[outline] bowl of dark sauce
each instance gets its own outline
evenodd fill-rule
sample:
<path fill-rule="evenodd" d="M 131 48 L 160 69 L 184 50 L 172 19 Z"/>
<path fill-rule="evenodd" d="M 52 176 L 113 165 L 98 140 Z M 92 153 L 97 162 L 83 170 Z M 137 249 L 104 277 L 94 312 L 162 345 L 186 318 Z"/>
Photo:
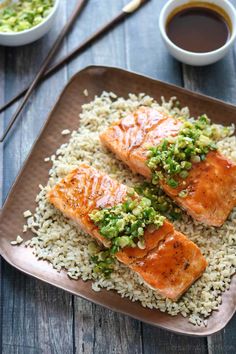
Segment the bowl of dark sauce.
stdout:
<path fill-rule="evenodd" d="M 159 25 L 163 39 L 170 53 L 177 59 L 184 63 L 198 66 L 211 64 L 223 58 L 232 45 L 236 37 L 236 10 L 230 2 L 226 0 L 211 0 L 207 1 L 203 0 L 198 1 L 174 0 L 170 0 L 163 8 L 160 15 Z"/>

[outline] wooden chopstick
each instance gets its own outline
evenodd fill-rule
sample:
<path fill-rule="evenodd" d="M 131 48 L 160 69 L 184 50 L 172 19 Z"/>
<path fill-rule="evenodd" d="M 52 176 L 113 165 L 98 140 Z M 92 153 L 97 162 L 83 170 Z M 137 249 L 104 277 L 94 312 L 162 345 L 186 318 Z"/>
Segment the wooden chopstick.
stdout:
<path fill-rule="evenodd" d="M 3 141 L 7 135 L 17 118 L 22 111 L 30 96 L 34 89 L 37 85 L 45 72 L 50 62 L 51 61 L 63 40 L 65 36 L 68 32 L 76 19 L 81 12 L 87 0 L 79 0 L 75 7 L 75 8 L 69 20 L 63 28 L 61 32 L 50 50 L 46 58 L 43 62 L 41 67 L 34 79 L 33 81 L 27 90 L 23 100 L 22 101 L 13 115 L 7 127 L 0 140 L 0 142 L 4 142 Z"/>
<path fill-rule="evenodd" d="M 133 13 L 139 8 L 150 0 L 133 0 L 127 4 L 118 15 L 117 15 L 100 28 L 85 40 L 81 44 L 66 55 L 58 61 L 47 70 L 45 71 L 43 75 L 40 79 L 45 78 L 52 74 L 73 58 L 77 54 L 78 54 L 84 50 L 96 40 L 103 35 L 109 30 L 116 26 L 120 22 Z M 27 85 L 22 91 L 18 93 L 3 105 L 0 109 L 0 113 L 3 111 L 16 101 L 26 93 L 29 87 Z M 3 137 L 0 142 L 5 138 Z"/>

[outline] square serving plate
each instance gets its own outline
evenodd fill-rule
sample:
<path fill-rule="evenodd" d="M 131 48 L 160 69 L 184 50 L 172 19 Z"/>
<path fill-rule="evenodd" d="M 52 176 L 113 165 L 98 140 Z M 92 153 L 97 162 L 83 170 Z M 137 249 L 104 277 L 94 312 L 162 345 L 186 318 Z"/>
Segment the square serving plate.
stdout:
<path fill-rule="evenodd" d="M 32 253 L 32 249 L 21 246 L 12 247 L 10 241 L 15 239 L 17 234 L 22 234 L 22 227 L 25 222 L 23 212 L 28 209 L 35 210 L 35 198 L 39 190 L 39 184 L 47 184 L 49 165 L 44 162 L 44 158 L 54 153 L 59 146 L 67 141 L 68 137 L 60 135 L 63 129 L 77 130 L 79 125 L 79 120 L 78 116 L 81 111 L 81 105 L 92 100 L 95 95 L 100 95 L 104 90 L 114 92 L 118 95 L 126 97 L 130 93 L 137 93 L 144 92 L 159 101 L 162 95 L 167 99 L 173 96 L 177 96 L 182 106 L 188 105 L 192 115 L 207 113 L 213 121 L 227 125 L 235 121 L 236 113 L 236 107 L 214 99 L 162 82 L 117 68 L 91 66 L 84 69 L 75 75 L 65 88 L 54 108 L 48 118 L 24 165 L 13 186 L 0 214 L 0 255 L 12 265 L 23 272 L 95 303 L 145 322 L 174 332 L 188 335 L 201 336 L 210 335 L 224 328 L 234 314 L 236 306 L 236 276 L 232 280 L 230 289 L 223 294 L 223 302 L 218 311 L 214 311 L 209 318 L 207 327 L 198 327 L 191 324 L 180 315 L 173 317 L 160 311 L 143 308 L 139 303 L 122 298 L 116 293 L 112 291 L 103 290 L 95 293 L 91 288 L 91 282 L 77 281 L 69 279 L 65 272 L 58 273 L 50 264 L 44 261 L 38 261 Z M 25 241 L 33 236 L 30 231 L 23 235 Z M 89 96 L 85 97 L 83 93 L 84 89 L 88 90 Z"/>

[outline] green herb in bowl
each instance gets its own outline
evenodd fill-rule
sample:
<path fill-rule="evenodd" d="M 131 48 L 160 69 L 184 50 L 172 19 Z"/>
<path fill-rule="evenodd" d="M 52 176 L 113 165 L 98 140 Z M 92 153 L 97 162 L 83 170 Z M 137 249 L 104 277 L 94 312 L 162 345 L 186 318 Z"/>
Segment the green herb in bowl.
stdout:
<path fill-rule="evenodd" d="M 55 0 L 19 0 L 18 2 L 14 2 L 3 8 L 0 12 L 0 32 L 8 33 L 11 32 L 19 32 L 24 31 L 36 26 L 42 22 L 48 17 L 52 10 L 54 6 Z"/>

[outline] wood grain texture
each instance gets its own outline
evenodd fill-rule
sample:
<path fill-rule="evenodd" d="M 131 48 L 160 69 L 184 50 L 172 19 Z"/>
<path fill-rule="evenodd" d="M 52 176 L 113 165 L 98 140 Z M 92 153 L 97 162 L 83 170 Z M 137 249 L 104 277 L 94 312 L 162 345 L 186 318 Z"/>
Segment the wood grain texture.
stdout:
<path fill-rule="evenodd" d="M 204 354 L 208 353 L 207 343 L 205 338 L 190 338 L 190 337 L 173 334 L 163 330 L 157 329 L 149 325 L 143 324 L 143 342 L 144 354 L 154 353 L 183 354 Z"/>
<path fill-rule="evenodd" d="M 1 47 L 0 64 L 0 103 L 4 102 L 5 98 L 4 92 L 4 88 L 5 74 L 4 70 L 5 64 L 5 49 Z M 2 269 L 3 261 L 1 257 L 0 258 L 0 351 L 1 353 L 2 333 L 3 326 L 1 325 L 2 323 L 2 311 L 3 307 L 2 290 L 2 281 L 1 281 L 3 276 Z M 3 182 L 3 147 L 1 143 L 0 145 L 0 206 L 2 206 L 3 185 L 2 180 Z M 0 115 L 0 134 L 2 134 L 3 130 L 3 125 L 4 113 L 3 113 L 1 114 Z"/>
<path fill-rule="evenodd" d="M 234 317 L 225 329 L 219 333 L 216 334 L 209 337 L 208 338 L 208 350 L 209 354 L 235 354 L 236 348 L 236 329 L 235 331 L 236 325 L 236 316 L 234 316 Z"/>
<path fill-rule="evenodd" d="M 203 67 L 194 67 L 183 65 L 183 81 L 184 87 L 225 101 L 236 105 L 236 84 L 235 80 L 236 74 L 236 45 L 235 45 L 226 56 L 220 61 L 212 65 Z M 235 4 L 234 0 L 230 0 L 234 6 Z"/>
<path fill-rule="evenodd" d="M 2 104 L 5 100 L 4 87 L 5 77 L 5 73 L 4 69 L 5 65 L 5 50 L 6 49 L 2 48 L 2 55 L 0 55 L 0 104 Z M 3 179 L 3 147 L 1 143 L 0 145 L 0 181 L 4 180 Z M 0 116 L 0 134 L 2 134 L 4 125 L 4 113 L 1 113 Z M 0 183 L 0 205 L 2 205 L 3 189 L 3 183 Z"/>
<path fill-rule="evenodd" d="M 142 354 L 141 322 L 139 322 L 105 309 L 105 310 L 101 307 L 91 304 L 84 300 L 76 298 L 75 311 L 75 345 L 76 353 L 94 353 L 98 354 L 111 353 L 118 354 L 123 353 Z"/>
<path fill-rule="evenodd" d="M 2 353 L 7 354 L 46 353 L 50 354 L 57 353 L 63 353 L 68 354 L 73 353 L 73 340 L 72 336 L 73 322 L 73 317 L 72 296 L 56 288 L 47 285 L 23 274 L 15 271 L 8 265 L 4 263 L 3 270 L 2 289 L 3 287 L 2 301 L 4 305 L 2 311 Z"/>
<path fill-rule="evenodd" d="M 73 319 L 72 296 L 53 287 L 48 286 L 18 272 L 4 262 L 3 273 L 1 280 L 2 306 L 2 354 L 64 353 L 73 353 Z M 63 69 L 49 81 L 41 85 L 35 92 L 16 126 L 11 138 L 7 140 L 4 146 L 4 176 L 3 180 L 4 192 L 4 198 L 28 153 L 47 115 L 67 80 L 67 71 Z M 34 44 L 20 48 L 6 49 L 5 84 L 5 96 L 9 97 L 13 92 L 32 79 L 36 71 L 56 37 L 62 25 L 66 20 L 66 2 L 61 2 L 61 14 L 53 31 L 45 38 Z M 6 114 L 6 122 L 16 107 L 12 107 Z"/>
<path fill-rule="evenodd" d="M 236 105 L 236 46 L 235 46 L 224 59 L 217 63 L 210 66 L 200 68 L 196 68 L 185 65 L 183 65 L 183 79 L 184 87 L 194 91 L 200 92 L 207 95 L 215 97 Z M 235 353 L 236 349 L 236 320 L 235 317 L 224 330 L 217 334 L 207 338 L 208 354 L 216 354 Z"/>
<path fill-rule="evenodd" d="M 225 101 L 231 103 L 236 104 L 236 86 L 235 82 L 236 72 L 236 51 L 235 46 L 223 60 L 210 66 L 195 68 L 185 65 L 183 65 L 183 72 L 184 86 L 194 91 L 206 94 Z"/>
<path fill-rule="evenodd" d="M 0 353 L 7 354 L 41 354 L 108 353 L 136 354 L 177 353 L 185 354 L 193 353 L 228 354 L 235 353 L 236 339 L 235 335 L 236 323 L 235 317 L 223 332 L 209 338 L 191 338 L 177 335 L 161 330 L 112 312 L 66 293 L 22 274 L 3 262 L 0 266 L 1 291 L 0 296 Z M 131 70 L 217 97 L 236 104 L 236 55 L 236 47 L 223 61 L 206 68 L 193 68 L 182 65 L 169 56 L 163 45 L 158 29 L 158 17 L 165 0 L 153 1 L 92 46 L 44 83 L 36 90 L 11 136 L 4 146 L 0 146 L 0 158 L 3 149 L 3 178 L 0 171 L 3 189 L 4 200 L 26 156 L 46 117 L 68 79 L 76 72 L 87 65 L 94 64 L 117 66 Z M 60 15 L 54 29 L 43 39 L 31 45 L 19 48 L 0 48 L 0 104 L 4 97 L 8 98 L 25 84 L 30 82 L 60 29 L 70 14 L 77 0 L 62 0 Z M 103 23 L 118 12 L 129 0 L 89 0 L 84 12 L 65 41 L 58 55 L 60 56 L 72 49 Z M 12 106 L 5 114 L 5 125 L 16 107 Z"/>
<path fill-rule="evenodd" d="M 135 15 L 136 18 L 125 23 L 126 37 L 127 65 L 128 69 L 139 72 L 149 76 L 181 86 L 182 84 L 182 69 L 181 64 L 168 55 L 158 31 L 158 20 L 160 11 L 166 1 L 159 1 L 157 2 L 151 2 L 146 6 L 145 11 L 141 11 Z M 146 324 L 142 324 L 143 332 L 143 347 L 144 353 L 189 353 L 193 350 L 193 353 L 207 353 L 206 340 L 202 339 L 195 339 L 190 343 L 189 338 L 169 333 L 163 330 L 154 328 Z M 136 24 L 145 24 L 139 28 Z"/>
<path fill-rule="evenodd" d="M 159 32 L 158 25 L 159 14 L 166 0 L 160 0 L 158 1 L 151 1 L 146 5 L 144 9 L 136 13 L 130 20 L 126 21 L 124 25 L 125 29 L 126 47 L 127 68 L 130 70 L 135 71 L 140 73 L 160 80 L 165 81 L 181 86 L 182 84 L 182 71 L 181 64 L 172 58 L 165 49 Z"/>
<path fill-rule="evenodd" d="M 66 71 L 64 68 L 51 79 L 41 85 L 32 96 L 26 108 L 15 125 L 11 135 L 11 139 L 7 139 L 4 145 L 4 167 L 3 190 L 8 191 L 29 151 L 31 146 L 41 127 L 43 122 L 59 94 L 66 82 Z M 12 93 L 16 91 L 23 85 L 31 81 L 45 56 L 56 37 L 57 34 L 61 28 L 61 24 L 66 21 L 66 11 L 65 2 L 61 3 L 61 18 L 57 22 L 54 28 L 47 37 L 31 45 L 12 49 L 6 49 L 6 59 L 5 74 L 7 79 L 5 81 L 5 96 L 10 97 Z M 11 108 L 6 111 L 5 127 L 16 107 L 18 103 L 15 103 Z M 6 193 L 2 196 L 5 200 Z"/>
<path fill-rule="evenodd" d="M 141 353 L 141 325 L 137 322 L 125 316 L 120 315 L 75 297 L 74 302 L 75 314 L 74 312 L 75 330 L 75 343 L 76 353 L 102 353 Z M 119 41 L 124 38 L 124 30 L 121 25 L 116 30 L 111 32 L 104 38 L 97 42 L 94 46 L 72 62 L 68 68 L 68 76 L 70 77 L 76 72 L 85 66 L 92 64 L 97 64 L 104 65 L 108 63 L 113 66 L 125 66 L 125 50 Z M 87 6 L 84 12 L 84 25 L 74 27 L 73 34 L 70 38 L 69 45 L 73 47 L 73 38 L 83 39 L 94 30 L 91 26 L 91 18 L 97 18 L 96 27 L 107 21 L 118 12 L 122 9 L 121 2 L 100 1 L 98 7 L 98 1 L 92 1 Z M 106 10 L 109 6 L 109 12 Z"/>

